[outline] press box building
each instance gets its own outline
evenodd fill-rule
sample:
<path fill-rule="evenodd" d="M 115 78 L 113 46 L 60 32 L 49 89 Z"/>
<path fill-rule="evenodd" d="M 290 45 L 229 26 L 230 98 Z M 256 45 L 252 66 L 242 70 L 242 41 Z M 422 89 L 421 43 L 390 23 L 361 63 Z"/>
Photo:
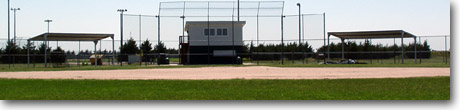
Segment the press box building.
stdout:
<path fill-rule="evenodd" d="M 241 56 L 243 51 L 243 28 L 246 22 L 244 21 L 186 21 L 185 31 L 189 34 L 185 37 L 181 37 L 180 42 L 181 50 L 181 64 L 236 64 L 241 62 L 237 61 L 237 58 Z"/>

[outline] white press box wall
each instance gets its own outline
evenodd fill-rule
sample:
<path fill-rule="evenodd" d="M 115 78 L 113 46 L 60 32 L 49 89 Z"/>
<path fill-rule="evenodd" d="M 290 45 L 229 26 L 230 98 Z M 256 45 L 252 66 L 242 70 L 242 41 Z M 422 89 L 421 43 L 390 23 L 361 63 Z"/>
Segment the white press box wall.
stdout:
<path fill-rule="evenodd" d="M 244 21 L 209 21 L 209 29 L 227 29 L 227 35 L 223 36 L 223 35 L 218 36 L 217 34 L 211 35 L 209 37 L 209 46 L 231 46 L 233 45 L 238 46 L 242 46 L 243 44 L 243 28 L 246 22 Z M 208 22 L 206 21 L 188 21 L 186 25 L 186 29 L 184 30 L 188 32 L 190 46 L 208 46 L 208 35 L 205 35 L 205 31 L 208 27 Z M 217 30 L 215 30 L 215 33 L 217 33 Z M 232 41 L 234 41 L 234 44 L 232 44 Z M 232 29 L 234 29 L 233 33 Z M 234 37 L 233 39 L 231 38 Z"/>

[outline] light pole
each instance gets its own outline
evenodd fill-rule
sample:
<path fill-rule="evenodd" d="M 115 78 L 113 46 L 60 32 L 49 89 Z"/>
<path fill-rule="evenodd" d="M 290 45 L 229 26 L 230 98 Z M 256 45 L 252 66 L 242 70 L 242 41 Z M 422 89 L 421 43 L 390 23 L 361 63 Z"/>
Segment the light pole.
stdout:
<path fill-rule="evenodd" d="M 302 15 L 301 14 L 301 4 L 299 3 L 297 3 L 297 5 L 299 9 L 299 45 L 301 45 L 302 44 L 301 39 L 301 29 L 302 31 L 301 24 L 301 19 Z"/>
<path fill-rule="evenodd" d="M 7 42 L 9 46 L 10 40 L 10 9 L 9 11 L 10 7 L 10 0 L 8 0 L 8 41 Z"/>
<path fill-rule="evenodd" d="M 49 19 L 48 19 L 43 22 L 47 22 L 47 27 L 48 25 L 47 29 L 47 33 L 51 32 L 49 30 L 51 29 L 49 27 L 51 26 L 49 25 L 51 21 L 52 23 L 53 21 Z"/>
<path fill-rule="evenodd" d="M 44 54 L 45 53 L 44 57 L 45 69 L 47 66 L 47 51 L 49 42 L 47 40 L 47 35 L 43 36 L 45 37 L 45 45 L 44 48 L 45 46 L 44 52 L 45 50 Z M 47 34 L 49 34 L 49 25 L 51 21 L 52 23 L 52 20 L 48 19 L 43 22 L 47 22 L 48 26 L 47 30 Z"/>
<path fill-rule="evenodd" d="M 16 44 L 16 36 L 17 38 L 16 31 L 16 20 L 17 22 L 16 17 L 16 11 L 20 10 L 20 8 L 11 8 L 11 9 L 14 13 L 14 34 L 13 43 Z"/>
<path fill-rule="evenodd" d="M 124 46 L 123 45 L 123 13 L 129 11 L 126 9 L 119 9 L 116 11 L 120 12 L 120 34 L 121 32 L 120 37 L 121 35 L 120 43 L 120 47 Z M 124 53 L 122 52 L 122 48 L 120 48 L 120 54 Z M 122 62 L 120 60 L 120 66 L 122 66 Z"/>
<path fill-rule="evenodd" d="M 237 20 L 240 21 L 240 0 L 238 0 L 237 3 L 237 12 L 238 14 L 237 17 L 238 15 Z"/>
<path fill-rule="evenodd" d="M 7 43 L 10 47 L 10 9 L 9 11 L 10 7 L 10 0 L 8 0 L 8 39 Z M 8 49 L 8 55 L 9 59 L 8 57 L 9 60 L 8 65 L 9 63 L 9 68 L 11 68 L 10 61 L 10 55 L 11 49 Z"/>

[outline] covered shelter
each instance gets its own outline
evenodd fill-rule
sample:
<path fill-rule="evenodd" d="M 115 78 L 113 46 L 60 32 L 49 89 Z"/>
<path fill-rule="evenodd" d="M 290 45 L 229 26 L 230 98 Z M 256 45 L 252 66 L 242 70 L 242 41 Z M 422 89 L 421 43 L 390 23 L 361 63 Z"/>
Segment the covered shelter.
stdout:
<path fill-rule="evenodd" d="M 342 56 L 342 60 L 345 59 L 344 50 L 344 41 L 347 39 L 378 39 L 397 38 L 401 38 L 401 50 L 402 64 L 404 64 L 404 48 L 403 44 L 404 42 L 404 38 L 413 38 L 414 40 L 414 44 L 418 43 L 417 42 L 416 36 L 410 33 L 403 30 L 382 30 L 380 31 L 364 31 L 344 32 L 328 32 L 328 36 L 327 40 L 328 40 L 327 48 L 328 60 L 330 59 L 330 46 L 329 48 L 330 40 L 330 36 L 334 36 L 340 38 L 342 43 L 342 53 L 341 51 Z M 414 53 L 415 63 L 417 63 L 417 46 L 414 46 Z"/>
<path fill-rule="evenodd" d="M 113 52 L 112 61 L 112 66 L 114 63 L 114 59 L 115 55 L 114 48 L 114 34 L 101 34 L 83 33 L 44 33 L 32 38 L 31 38 L 27 40 L 27 54 L 28 68 L 30 64 L 30 42 L 33 41 L 41 41 L 45 42 L 45 47 L 48 47 L 48 41 L 79 41 L 94 42 L 94 54 L 97 54 L 97 43 L 101 40 L 107 38 L 112 38 L 112 54 Z M 45 67 L 47 67 L 47 57 L 46 48 L 44 58 Z M 96 62 L 95 66 L 97 66 L 97 59 Z"/>

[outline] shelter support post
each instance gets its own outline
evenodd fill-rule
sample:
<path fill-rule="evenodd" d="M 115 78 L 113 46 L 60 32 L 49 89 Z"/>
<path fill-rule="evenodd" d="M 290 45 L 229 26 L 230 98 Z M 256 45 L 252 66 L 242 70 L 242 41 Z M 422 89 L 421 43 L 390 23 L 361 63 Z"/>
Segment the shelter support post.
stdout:
<path fill-rule="evenodd" d="M 330 36 L 332 35 L 328 35 L 327 40 L 327 61 L 330 61 Z"/>
<path fill-rule="evenodd" d="M 45 38 L 44 44 L 45 44 L 44 48 L 45 46 L 44 52 L 45 50 L 44 55 L 44 61 L 45 65 L 44 63 L 45 68 L 47 68 L 47 53 L 48 45 L 47 41 L 48 43 L 47 38 L 48 34 L 45 34 L 44 38 Z"/>
<path fill-rule="evenodd" d="M 97 56 L 97 45 L 98 41 L 94 41 L 94 55 L 95 63 L 95 67 L 97 67 L 98 60 L 97 62 L 98 59 Z"/>
<path fill-rule="evenodd" d="M 415 52 L 414 53 L 414 59 L 416 65 L 417 63 L 417 45 L 418 47 L 417 42 L 417 37 L 414 37 L 414 46 L 415 44 L 414 49 Z"/>
<path fill-rule="evenodd" d="M 373 58 L 374 54 L 373 56 L 374 52 L 373 54 L 373 48 L 370 48 L 370 54 L 371 52 L 370 56 L 371 58 L 370 59 L 370 63 L 373 64 Z M 372 39 L 369 39 L 370 46 L 372 47 Z"/>
<path fill-rule="evenodd" d="M 394 60 L 394 64 L 396 64 L 396 38 L 394 38 L 394 43 L 393 47 L 394 45 L 393 52 Z"/>
<path fill-rule="evenodd" d="M 81 43 L 80 42 L 82 41 L 78 41 L 79 45 L 78 46 L 78 51 L 77 60 L 77 64 L 80 68 L 80 60 L 79 62 L 80 55 L 80 51 L 81 53 L 80 47 Z"/>
<path fill-rule="evenodd" d="M 112 67 L 114 64 L 115 52 L 114 43 L 115 45 L 114 37 L 115 36 L 110 37 L 112 38 Z"/>
<path fill-rule="evenodd" d="M 27 65 L 29 69 L 30 67 L 30 40 L 27 40 Z"/>
<path fill-rule="evenodd" d="M 448 54 L 447 43 L 447 36 L 443 36 L 445 37 L 445 44 L 444 42 L 445 46 L 445 53 L 444 51 L 445 55 L 445 57 L 446 61 L 445 59 L 445 64 L 448 64 L 449 60 Z"/>
<path fill-rule="evenodd" d="M 345 60 L 345 56 L 344 51 L 345 51 L 344 42 L 345 39 L 341 39 L 342 44 L 341 42 L 342 46 L 342 53 L 341 51 L 342 55 L 342 60 Z"/>
<path fill-rule="evenodd" d="M 401 61 L 402 64 L 404 64 L 404 32 L 401 32 L 401 56 L 400 56 L 402 60 Z"/>

